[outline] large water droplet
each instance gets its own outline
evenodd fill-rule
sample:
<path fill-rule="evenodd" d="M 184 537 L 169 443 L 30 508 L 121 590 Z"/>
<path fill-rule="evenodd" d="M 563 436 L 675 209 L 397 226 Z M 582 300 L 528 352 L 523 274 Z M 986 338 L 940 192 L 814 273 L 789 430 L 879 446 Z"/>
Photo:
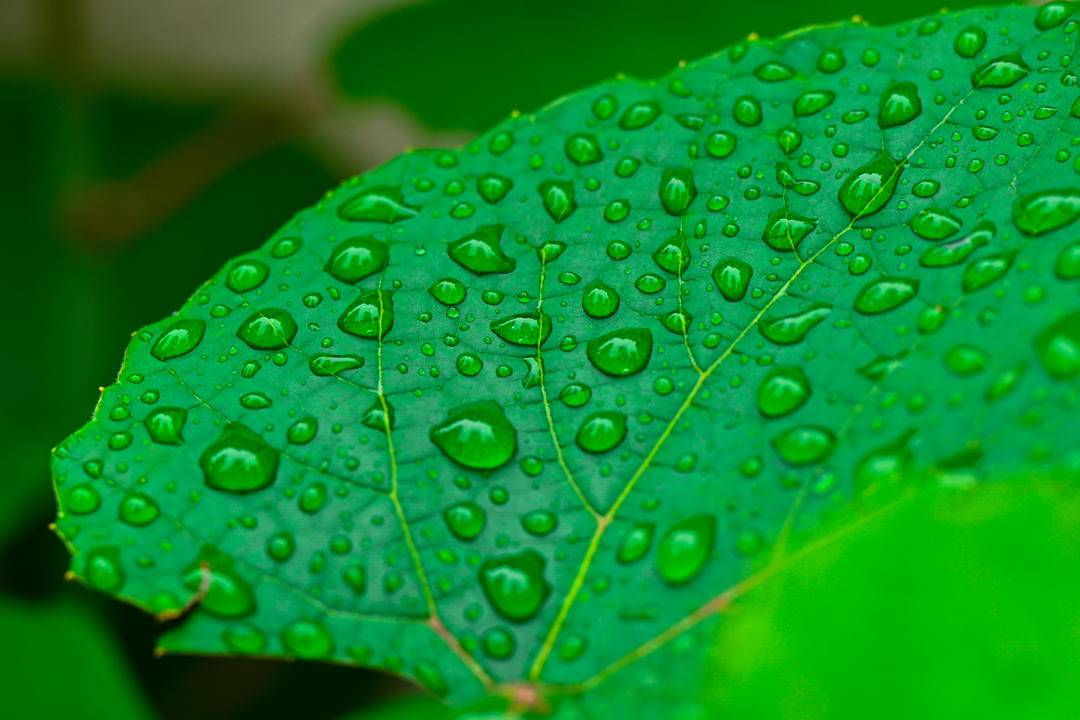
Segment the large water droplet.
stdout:
<path fill-rule="evenodd" d="M 444 520 L 453 535 L 462 540 L 469 541 L 474 539 L 481 534 L 486 524 L 486 514 L 480 506 L 470 501 L 464 501 L 449 507 L 443 513 Z"/>
<path fill-rule="evenodd" d="M 334 249 L 324 269 L 336 279 L 349 283 L 355 283 L 386 268 L 389 257 L 389 250 L 387 244 L 370 237 L 358 237 L 343 241 Z"/>
<path fill-rule="evenodd" d="M 576 442 L 583 451 L 597 454 L 607 452 L 615 448 L 624 440 L 627 430 L 626 418 L 624 414 L 616 411 L 606 411 L 592 414 L 581 425 L 576 436 Z"/>
<path fill-rule="evenodd" d="M 919 281 L 901 278 L 883 278 L 872 282 L 861 289 L 854 303 L 854 308 L 862 314 L 873 315 L 884 313 L 896 309 L 916 296 L 919 286 Z"/>
<path fill-rule="evenodd" d="M 509 343 L 516 345 L 535 348 L 544 343 L 550 335 L 552 330 L 552 323 L 550 318 L 546 313 L 531 311 L 493 321 L 490 329 L 500 338 Z"/>
<path fill-rule="evenodd" d="M 541 555 L 533 550 L 528 549 L 518 553 L 501 556 L 486 561 L 479 572 L 480 583 L 492 607 L 503 617 L 514 622 L 525 622 L 538 613 L 550 593 L 550 587 L 543 575 L 546 562 Z"/>
<path fill-rule="evenodd" d="M 762 415 L 771 418 L 781 417 L 790 414 L 800 407 L 809 399 L 811 392 L 810 382 L 802 369 L 795 367 L 777 367 L 769 372 L 760 384 L 757 394 L 757 406 Z"/>
<path fill-rule="evenodd" d="M 816 228 L 816 219 L 805 217 L 792 213 L 785 208 L 773 212 L 769 216 L 762 234 L 762 238 L 770 248 L 783 252 L 793 252 L 807 235 Z"/>
<path fill-rule="evenodd" d="M 909 226 L 915 234 L 924 239 L 935 241 L 945 239 L 957 233 L 962 225 L 961 220 L 946 210 L 938 208 L 927 208 L 916 214 L 909 222 Z"/>
<path fill-rule="evenodd" d="M 642 371 L 648 364 L 651 357 L 653 340 L 651 331 L 645 328 L 624 328 L 603 335 L 590 341 L 587 346 L 587 357 L 594 366 L 603 373 L 617 377 L 625 377 Z"/>
<path fill-rule="evenodd" d="M 849 174 L 838 192 L 838 200 L 851 216 L 864 217 L 877 212 L 886 205 L 893 195 L 903 170 L 888 155 L 879 152 L 872 160 Z"/>
<path fill-rule="evenodd" d="M 577 207 L 575 197 L 575 191 L 573 183 L 569 181 L 562 181 L 550 180 L 541 183 L 538 189 L 545 208 L 553 220 L 557 223 L 561 222 L 573 214 Z"/>
<path fill-rule="evenodd" d="M 236 493 L 247 493 L 267 487 L 274 481 L 279 462 L 279 452 L 265 443 L 262 437 L 243 426 L 233 424 L 226 427 L 218 439 L 203 452 L 199 460 L 207 485 L 218 490 Z"/>
<path fill-rule="evenodd" d="M 783 345 L 789 345 L 801 342 L 810 330 L 825 319 L 831 311 L 830 307 L 823 305 L 817 305 L 804 311 L 786 316 L 763 320 L 759 325 L 760 333 L 772 342 Z"/>
<path fill-rule="evenodd" d="M 635 130 L 643 128 L 651 124 L 658 118 L 661 113 L 661 106 L 656 101 L 642 101 L 629 105 L 620 117 L 619 124 L 620 128 L 627 130 Z"/>
<path fill-rule="evenodd" d="M 913 82 L 900 82 L 892 85 L 881 95 L 879 103 L 878 122 L 880 128 L 886 129 L 906 124 L 919 116 L 922 110 L 922 106 L 917 87 Z"/>
<path fill-rule="evenodd" d="M 659 197 L 663 206 L 669 215 L 679 216 L 685 213 L 697 196 L 697 192 L 692 171 L 688 168 L 666 168 L 662 174 L 659 189 Z"/>
<path fill-rule="evenodd" d="M 485 400 L 462 405 L 450 411 L 446 420 L 432 428 L 430 435 L 432 441 L 448 458 L 465 467 L 480 470 L 491 470 L 503 466 L 514 457 L 517 447 L 517 431 L 507 418 L 502 407 L 493 401 Z"/>
<path fill-rule="evenodd" d="M 250 258 L 236 261 L 231 266 L 226 277 L 226 284 L 228 288 L 238 293 L 243 293 L 255 289 L 265 282 L 269 274 L 269 267 L 260 260 Z"/>
<path fill-rule="evenodd" d="M 564 145 L 565 155 L 577 165 L 586 165 L 598 162 L 603 159 L 603 154 L 595 136 L 588 133 L 578 133 L 568 137 Z"/>
<path fill-rule="evenodd" d="M 1080 376 L 1080 311 L 1062 318 L 1038 334 L 1035 339 L 1035 348 L 1041 364 L 1052 377 L 1059 380 L 1068 380 Z"/>
<path fill-rule="evenodd" d="M 328 629 L 319 622 L 306 620 L 297 620 L 286 626 L 281 635 L 283 645 L 289 654 L 302 659 L 321 659 L 330 655 L 334 647 L 333 639 Z"/>
<path fill-rule="evenodd" d="M 501 247 L 501 239 L 506 229 L 503 225 L 491 225 L 481 227 L 469 234 L 449 244 L 448 251 L 450 258 L 466 269 L 478 275 L 497 273 L 508 273 L 516 270 L 516 261 L 504 253 Z"/>
<path fill-rule="evenodd" d="M 161 361 L 166 361 L 183 355 L 191 351 L 200 344 L 205 333 L 206 325 L 205 321 L 197 319 L 182 319 L 174 322 L 162 333 L 152 347 L 150 352 L 152 356 Z"/>
<path fill-rule="evenodd" d="M 618 310 L 621 300 L 616 290 L 599 280 L 595 280 L 584 288 L 582 296 L 582 309 L 591 317 L 597 319 L 603 319 L 611 316 Z"/>
<path fill-rule="evenodd" d="M 784 461 L 791 465 L 802 466 L 823 462 L 832 452 L 835 446 L 836 438 L 830 430 L 819 426 L 798 426 L 788 430 L 773 438 L 772 445 Z"/>
<path fill-rule="evenodd" d="M 298 327 L 294 319 L 290 313 L 282 309 L 269 308 L 254 312 L 247 318 L 237 331 L 237 336 L 253 349 L 262 350 L 277 350 L 287 347 L 297 335 Z"/>
<path fill-rule="evenodd" d="M 969 263 L 965 268 L 961 283 L 963 291 L 970 293 L 983 288 L 995 282 L 1004 276 L 1011 267 L 1015 256 L 1015 252 L 1008 252 L 983 257 Z"/>
<path fill-rule="evenodd" d="M 947 244 L 939 245 L 930 248 L 921 255 L 919 262 L 925 267 L 933 268 L 954 266 L 962 262 L 974 251 L 988 244 L 996 232 L 995 226 L 989 222 L 983 222 L 978 225 L 970 235 Z"/>
<path fill-rule="evenodd" d="M 712 552 L 715 532 L 715 517 L 703 514 L 688 518 L 671 527 L 659 542 L 657 550 L 657 568 L 661 577 L 669 584 L 680 585 L 690 582 L 702 571 Z"/>
<path fill-rule="evenodd" d="M 635 562 L 645 556 L 651 546 L 654 530 L 654 526 L 650 523 L 637 523 L 627 533 L 620 544 L 617 554 L 617 559 L 620 563 L 627 564 Z"/>
<path fill-rule="evenodd" d="M 1030 68 L 1018 53 L 997 58 L 989 61 L 978 68 L 973 74 L 971 80 L 974 88 L 1005 88 L 1010 87 L 1028 75 Z"/>
<path fill-rule="evenodd" d="M 85 579 L 90 586 L 96 589 L 107 592 L 116 592 L 124 585 L 126 577 L 120 557 L 119 549 L 111 546 L 106 546 L 93 549 L 87 553 L 83 571 Z"/>
<path fill-rule="evenodd" d="M 239 575 L 231 558 L 212 546 L 205 545 L 200 549 L 199 560 L 186 567 L 182 578 L 185 586 L 194 593 L 204 588 L 206 592 L 199 604 L 199 608 L 216 616 L 226 618 L 236 618 L 248 615 L 254 611 L 256 604 L 254 591 L 251 585 Z M 209 573 L 209 583 L 207 584 L 207 573 Z"/>
<path fill-rule="evenodd" d="M 184 408 L 162 407 L 155 410 L 148 415 L 144 422 L 151 440 L 157 444 L 178 445 L 183 443 L 182 430 L 187 420 L 187 412 Z"/>
<path fill-rule="evenodd" d="M 1080 216 L 1080 191 L 1072 189 L 1038 191 L 1020 198 L 1013 204 L 1012 217 L 1017 227 L 1027 235 L 1038 236 L 1069 225 Z"/>
<path fill-rule="evenodd" d="M 392 327 L 394 321 L 392 292 L 375 289 L 361 292 L 355 301 L 348 306 L 337 322 L 338 327 L 345 332 L 358 337 L 370 339 L 377 339 L 386 335 Z"/>
<path fill-rule="evenodd" d="M 378 222 L 391 224 L 414 217 L 418 214 L 419 208 L 404 203 L 400 189 L 391 187 L 376 187 L 354 196 L 339 207 L 338 214 L 343 220 Z"/>

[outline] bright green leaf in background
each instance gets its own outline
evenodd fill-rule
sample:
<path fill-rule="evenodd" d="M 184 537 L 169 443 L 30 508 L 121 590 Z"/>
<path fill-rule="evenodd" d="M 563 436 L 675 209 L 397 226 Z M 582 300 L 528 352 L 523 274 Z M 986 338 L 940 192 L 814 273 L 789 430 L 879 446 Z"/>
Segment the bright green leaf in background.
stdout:
<path fill-rule="evenodd" d="M 0 647 L 0 665 L 3 669 L 5 689 L 0 707 L 7 718 L 63 717 L 76 718 L 105 717 L 128 720 L 153 716 L 132 675 L 123 660 L 116 642 L 100 625 L 88 608 L 65 604 L 31 606 L 25 603 L 6 600 L 0 605 L 0 632 L 5 640 Z"/>
<path fill-rule="evenodd" d="M 73 551 L 73 571 L 88 584 L 167 618 L 192 609 L 161 641 L 165 650 L 295 657 L 379 667 L 413 677 L 435 694 L 460 705 L 502 694 L 522 708 L 556 704 L 569 714 L 631 711 L 679 716 L 675 701 L 693 704 L 717 614 L 761 560 L 850 500 L 922 472 L 954 482 L 987 474 L 1080 471 L 1076 424 L 1080 370 L 1080 266 L 1071 227 L 1080 211 L 1074 150 L 1078 110 L 1074 71 L 1077 30 L 1069 5 L 943 15 L 883 30 L 848 24 L 738 45 L 654 83 L 616 80 L 502 124 L 458 151 L 415 151 L 345 184 L 205 283 L 177 315 L 136 333 L 118 382 L 106 390 L 93 420 L 55 453 L 60 532 Z"/>
<path fill-rule="evenodd" d="M 1080 613 L 1073 599 L 1080 588 L 1080 506 L 1075 487 L 1035 486 L 1023 482 L 960 493 L 925 492 L 882 513 L 850 536 L 835 539 L 832 546 L 794 566 L 722 629 L 711 690 L 718 717 L 814 720 L 818 718 L 1066 718 L 1080 705 Z"/>

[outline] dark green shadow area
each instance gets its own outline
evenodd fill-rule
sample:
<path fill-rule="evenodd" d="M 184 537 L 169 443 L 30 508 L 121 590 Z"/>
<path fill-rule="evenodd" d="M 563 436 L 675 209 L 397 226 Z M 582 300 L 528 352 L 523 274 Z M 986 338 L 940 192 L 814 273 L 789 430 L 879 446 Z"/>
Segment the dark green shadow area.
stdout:
<path fill-rule="evenodd" d="M 764 37 L 773 37 L 808 25 L 846 20 L 859 13 L 872 24 L 883 25 L 938 11 L 941 0 L 915 0 L 903 3 L 868 3 L 862 0 L 779 0 L 764 5 L 751 3 L 637 0 L 551 0 L 544 2 L 493 0 L 436 0 L 392 11 L 354 29 L 332 50 L 331 67 L 344 94 L 357 99 L 381 98 L 397 101 L 433 128 L 482 131 L 514 110 L 533 111 L 562 95 L 619 73 L 649 79 L 667 72 L 681 60 L 693 60 L 712 53 L 755 32 Z M 960 0 L 949 5 L 954 10 L 995 3 Z"/>

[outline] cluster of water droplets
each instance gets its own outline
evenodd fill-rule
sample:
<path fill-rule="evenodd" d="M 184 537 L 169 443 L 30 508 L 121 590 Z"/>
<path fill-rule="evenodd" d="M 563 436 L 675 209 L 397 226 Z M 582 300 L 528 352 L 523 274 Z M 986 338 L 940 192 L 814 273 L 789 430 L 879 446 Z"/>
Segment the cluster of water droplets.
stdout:
<path fill-rule="evenodd" d="M 1075 416 L 1080 362 L 1080 243 L 1067 235 L 1080 212 L 1076 23 L 1067 4 L 944 17 L 872 33 L 854 26 L 824 29 L 773 43 L 747 42 L 652 85 L 619 80 L 531 115 L 515 117 L 458 151 L 415 151 L 341 187 L 286 225 L 263 249 L 230 263 L 174 317 L 137 334 L 119 382 L 105 391 L 96 419 L 57 450 L 61 532 L 76 551 L 75 571 L 89 583 L 169 616 L 197 595 L 199 611 L 174 635 L 175 648 L 346 660 L 410 673 L 435 692 L 469 694 L 477 672 L 460 663 L 462 653 L 502 681 L 523 678 L 545 643 L 553 652 L 545 677 L 567 682 L 605 666 L 665 630 L 745 575 L 797 507 L 809 521 L 839 500 L 898 478 L 908 468 L 932 468 L 953 476 L 1030 460 L 1080 462 L 1054 421 Z M 460 646 L 447 645 L 432 628 L 447 628 Z"/>

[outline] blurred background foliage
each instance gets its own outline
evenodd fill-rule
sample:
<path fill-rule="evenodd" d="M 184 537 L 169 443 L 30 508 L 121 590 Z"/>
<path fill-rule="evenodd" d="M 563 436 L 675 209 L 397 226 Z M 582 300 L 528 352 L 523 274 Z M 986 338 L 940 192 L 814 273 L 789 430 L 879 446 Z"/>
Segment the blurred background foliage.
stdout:
<path fill-rule="evenodd" d="M 939 0 L 913 0 L 902 4 L 853 0 L 778 0 L 769 4 L 638 0 L 229 0 L 0 0 L 0 100 L 4 282 L 0 286 L 9 341 L 0 355 L 4 472 L 0 522 L 0 676 L 19 692 L 0 693 L 1 717 L 354 718 L 429 716 L 431 701 L 407 697 L 407 707 L 383 705 L 411 690 L 384 676 L 348 668 L 213 658 L 152 657 L 157 623 L 138 612 L 63 581 L 67 553 L 47 529 L 53 510 L 47 455 L 51 446 L 88 419 L 100 387 L 112 382 L 131 331 L 167 315 L 227 259 L 259 244 L 292 214 L 344 178 L 394 156 L 407 146 L 457 144 L 513 111 L 531 111 L 565 93 L 620 72 L 648 79 L 754 32 L 768 36 L 861 13 L 870 23 L 883 24 L 935 11 Z M 856 710 L 874 682 L 892 683 L 908 665 L 886 665 L 871 679 L 859 653 L 869 653 L 881 620 L 905 608 L 902 589 L 886 583 L 896 593 L 863 598 L 872 611 L 858 631 L 836 619 L 865 609 L 849 594 L 834 605 L 814 565 L 784 586 L 804 604 L 781 603 L 774 615 L 752 618 L 721 640 L 747 664 L 716 671 L 746 679 L 747 694 L 715 699 L 742 717 L 826 717 L 795 712 L 805 698 L 832 692 L 848 670 L 863 678 L 848 696 Z M 949 566 L 922 537 L 920 545 L 897 544 L 888 566 L 856 558 L 852 574 L 899 567 L 906 582 L 925 580 L 914 562 L 930 555 L 944 580 Z M 919 663 L 927 679 L 974 668 L 975 656 L 922 658 L 908 642 L 902 656 Z M 861 642 L 840 666 L 831 661 L 835 641 L 853 637 Z M 778 644 L 805 612 L 824 620 Z M 756 696 L 781 698 L 771 715 L 753 704 Z M 844 593 L 866 589 L 854 574 L 841 586 Z M 737 649 L 750 646 L 770 649 L 762 658 Z M 787 684 L 805 666 L 821 671 Z M 1023 522 L 1051 522 L 1033 509 Z M 904 641 L 893 632 L 880 642 Z M 967 606 L 943 610 L 963 616 Z"/>

